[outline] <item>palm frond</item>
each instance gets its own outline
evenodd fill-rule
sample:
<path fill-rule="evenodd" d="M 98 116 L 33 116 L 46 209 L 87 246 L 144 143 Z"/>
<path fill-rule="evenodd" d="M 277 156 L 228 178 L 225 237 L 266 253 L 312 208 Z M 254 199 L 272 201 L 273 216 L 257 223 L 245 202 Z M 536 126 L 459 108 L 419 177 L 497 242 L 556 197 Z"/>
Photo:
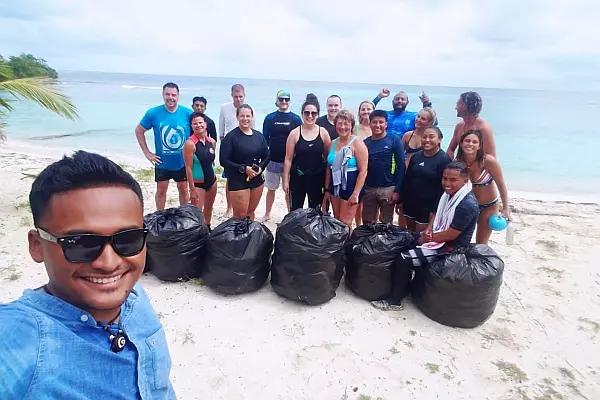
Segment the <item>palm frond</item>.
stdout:
<path fill-rule="evenodd" d="M 13 78 L 13 72 L 9 65 L 5 63 L 1 62 L 0 63 L 0 81 L 3 81 L 8 80 Z"/>
<path fill-rule="evenodd" d="M 47 109 L 71 120 L 78 118 L 77 109 L 75 105 L 71 102 L 69 98 L 53 87 L 56 81 L 48 78 L 23 78 L 21 79 L 16 79 L 0 82 L 0 92 L 5 91 L 18 98 L 24 98 L 35 102 Z M 8 103 L 5 99 L 0 102 L 0 107 L 7 108 Z"/>
<path fill-rule="evenodd" d="M 13 109 L 11 105 L 10 104 L 11 100 L 10 100 L 0 97 L 0 116 L 2 116 L 2 112 L 5 111 L 12 111 Z"/>

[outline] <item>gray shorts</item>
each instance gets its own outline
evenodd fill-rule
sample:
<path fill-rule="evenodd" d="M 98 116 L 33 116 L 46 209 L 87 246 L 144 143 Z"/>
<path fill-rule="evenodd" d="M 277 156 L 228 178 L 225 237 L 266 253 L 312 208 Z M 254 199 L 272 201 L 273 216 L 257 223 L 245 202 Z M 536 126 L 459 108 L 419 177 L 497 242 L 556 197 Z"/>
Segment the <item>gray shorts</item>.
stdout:
<path fill-rule="evenodd" d="M 279 188 L 283 171 L 283 163 L 278 163 L 271 161 L 268 165 L 265 171 L 265 185 L 268 190 L 276 190 Z"/>

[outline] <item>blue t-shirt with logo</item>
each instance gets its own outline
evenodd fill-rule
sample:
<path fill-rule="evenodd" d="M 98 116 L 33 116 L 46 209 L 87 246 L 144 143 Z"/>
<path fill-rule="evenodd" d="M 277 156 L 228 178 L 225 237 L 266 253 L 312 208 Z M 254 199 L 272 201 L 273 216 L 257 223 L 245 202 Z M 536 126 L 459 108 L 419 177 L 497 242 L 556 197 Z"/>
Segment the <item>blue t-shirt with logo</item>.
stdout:
<path fill-rule="evenodd" d="M 190 129 L 189 118 L 193 112 L 191 109 L 179 105 L 174 112 L 169 112 L 163 104 L 152 108 L 148 110 L 140 122 L 140 124 L 144 129 L 148 130 L 152 128 L 154 132 L 155 152 L 157 156 L 161 158 L 161 163 L 156 165 L 156 168 L 170 170 L 179 170 L 184 168 L 183 149 L 185 142 L 190 136 Z"/>

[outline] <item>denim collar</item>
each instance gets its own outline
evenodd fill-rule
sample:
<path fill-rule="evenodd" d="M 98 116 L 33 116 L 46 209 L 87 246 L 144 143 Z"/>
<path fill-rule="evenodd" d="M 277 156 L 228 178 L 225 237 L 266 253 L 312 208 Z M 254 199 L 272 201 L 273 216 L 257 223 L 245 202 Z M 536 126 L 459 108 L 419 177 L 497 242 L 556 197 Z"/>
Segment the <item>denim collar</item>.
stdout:
<path fill-rule="evenodd" d="M 24 291 L 20 301 L 24 304 L 43 313 L 63 322 L 80 323 L 95 327 L 99 326 L 90 313 L 75 306 L 55 296 L 48 294 L 42 287 L 35 289 L 28 289 Z M 139 297 L 136 288 L 138 284 L 136 284 L 121 307 L 120 321 L 120 325 L 125 326 L 127 322 L 131 317 L 131 312 Z"/>

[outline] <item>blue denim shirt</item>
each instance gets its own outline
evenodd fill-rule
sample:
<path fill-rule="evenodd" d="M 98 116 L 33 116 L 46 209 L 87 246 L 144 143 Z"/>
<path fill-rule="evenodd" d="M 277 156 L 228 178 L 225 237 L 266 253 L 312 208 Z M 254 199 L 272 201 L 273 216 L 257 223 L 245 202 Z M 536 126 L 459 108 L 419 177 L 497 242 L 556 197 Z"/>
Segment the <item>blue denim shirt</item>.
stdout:
<path fill-rule="evenodd" d="M 176 399 L 169 377 L 171 362 L 164 331 L 145 292 L 139 284 L 134 287 L 121 309 L 120 324 L 128 339 L 126 347 L 119 353 L 111 352 L 107 332 L 100 328 L 90 314 L 68 303 L 41 290 L 26 290 L 21 298 L 11 303 L 0 305 L 0 396 L 3 400 L 24 399 L 112 399 Z"/>

